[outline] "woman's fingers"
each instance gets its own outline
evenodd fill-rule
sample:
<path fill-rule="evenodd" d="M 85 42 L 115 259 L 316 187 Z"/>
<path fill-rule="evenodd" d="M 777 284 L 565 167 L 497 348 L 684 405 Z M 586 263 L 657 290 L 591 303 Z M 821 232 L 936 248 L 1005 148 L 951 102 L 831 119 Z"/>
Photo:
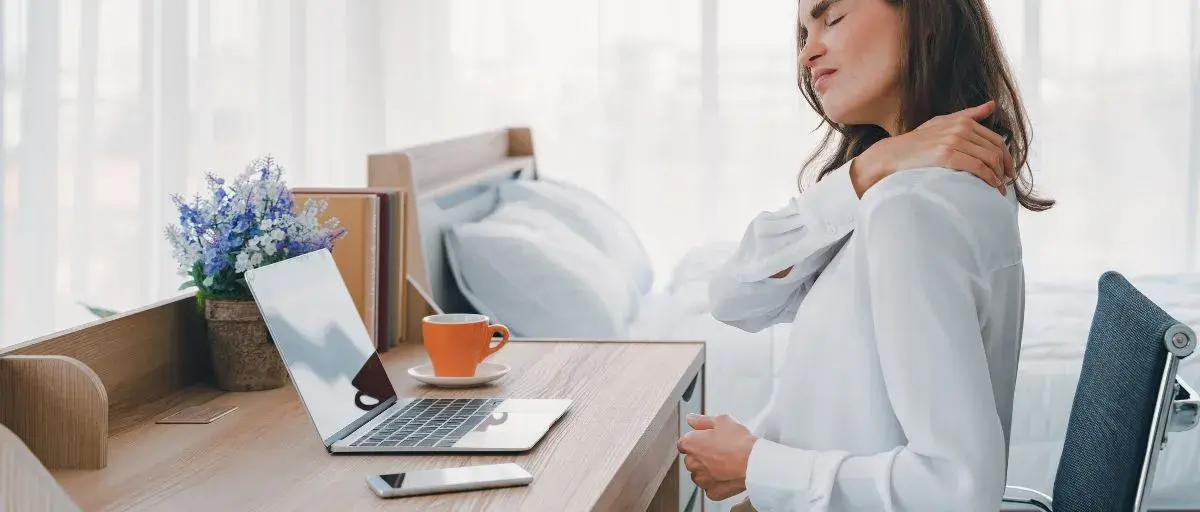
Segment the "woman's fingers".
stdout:
<path fill-rule="evenodd" d="M 976 133 L 988 140 L 997 147 L 1006 147 L 1006 143 L 1004 137 L 977 122 L 972 122 L 971 127 L 974 131 Z"/>
<path fill-rule="evenodd" d="M 936 116 L 921 124 L 915 131 L 940 125 L 944 123 L 956 122 L 959 118 L 980 121 L 985 119 L 993 113 L 995 109 L 995 101 L 989 101 L 983 104 L 971 107 L 947 114 Z"/>
<path fill-rule="evenodd" d="M 1004 177 L 1011 178 L 1015 177 L 1015 171 L 1005 137 L 989 129 L 978 123 L 974 123 L 973 129 L 977 134 L 986 139 L 997 147 L 1001 152 L 1004 157 L 1004 164 L 1005 168 Z"/>
<path fill-rule="evenodd" d="M 988 139 L 976 133 L 972 132 L 962 139 L 960 150 L 966 152 L 988 164 L 993 170 L 998 180 L 1002 182 L 1006 181 L 1010 175 L 1006 149 L 996 146 Z"/>
<path fill-rule="evenodd" d="M 973 120 L 961 117 L 953 118 L 942 130 L 950 140 L 961 141 L 961 144 L 955 144 L 956 148 L 962 151 L 970 153 L 995 169 L 998 177 L 1002 184 L 1011 178 L 1015 177 L 1015 171 L 1009 151 L 1004 137 Z M 971 150 L 971 146 L 975 146 L 987 152 L 983 155 L 977 151 Z"/>
<path fill-rule="evenodd" d="M 996 175 L 992 168 L 979 159 L 967 153 L 955 149 L 947 152 L 943 166 L 973 174 L 998 190 L 1002 195 L 1006 195 L 1006 190 L 1003 183 Z"/>
<path fill-rule="evenodd" d="M 996 104 L 994 100 L 977 106 L 971 107 L 949 114 L 936 117 L 925 123 L 919 128 L 932 128 L 965 131 L 969 129 L 977 133 L 1002 150 L 1008 165 L 1004 175 L 1010 178 L 1015 177 L 1015 171 L 1010 154 L 1008 154 L 1007 141 L 1005 137 L 979 123 L 995 112 Z"/>
<path fill-rule="evenodd" d="M 989 100 L 989 101 L 977 106 L 971 107 L 949 114 L 948 117 L 965 117 L 977 121 L 981 121 L 986 118 L 994 112 L 996 104 L 994 100 Z"/>

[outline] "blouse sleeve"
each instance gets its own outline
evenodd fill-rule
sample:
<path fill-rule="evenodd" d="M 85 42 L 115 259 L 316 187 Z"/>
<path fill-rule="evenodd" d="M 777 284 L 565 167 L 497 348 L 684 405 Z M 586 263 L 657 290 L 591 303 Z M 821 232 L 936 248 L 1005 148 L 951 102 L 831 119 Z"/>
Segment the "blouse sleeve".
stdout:
<path fill-rule="evenodd" d="M 749 332 L 757 332 L 776 323 L 792 321 L 802 300 L 819 275 L 857 225 L 858 198 L 850 179 L 848 162 L 790 201 L 781 210 L 760 213 L 750 224 L 733 256 L 715 274 L 709 286 L 709 297 L 713 318 Z M 791 271 L 782 278 L 770 277 L 790 267 Z"/>

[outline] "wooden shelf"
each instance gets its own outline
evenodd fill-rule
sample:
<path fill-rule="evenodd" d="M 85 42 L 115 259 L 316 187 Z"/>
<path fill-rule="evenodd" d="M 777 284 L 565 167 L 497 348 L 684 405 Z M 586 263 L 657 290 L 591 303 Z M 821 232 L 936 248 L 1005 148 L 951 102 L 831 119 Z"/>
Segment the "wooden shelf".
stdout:
<path fill-rule="evenodd" d="M 110 434 L 177 405 L 170 400 L 181 390 L 211 379 L 211 365 L 204 337 L 203 321 L 193 294 L 184 295 L 0 350 L 0 424 L 9 427 L 48 468 L 102 469 L 107 463 L 107 445 Z"/>

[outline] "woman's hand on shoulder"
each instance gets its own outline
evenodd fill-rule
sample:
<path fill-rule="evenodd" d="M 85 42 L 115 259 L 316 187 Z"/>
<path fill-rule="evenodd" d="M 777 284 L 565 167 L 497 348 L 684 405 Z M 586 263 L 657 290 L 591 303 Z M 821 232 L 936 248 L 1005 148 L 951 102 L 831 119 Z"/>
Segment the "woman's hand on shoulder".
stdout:
<path fill-rule="evenodd" d="M 972 173 L 1006 195 L 1005 184 L 1015 173 L 1011 157 L 1003 137 L 980 124 L 981 120 L 985 119 L 995 110 L 995 101 L 990 101 L 981 105 L 931 119 L 911 132 L 881 140 L 853 160 L 850 171 L 855 190 L 860 197 L 875 183 L 898 171 L 928 167 L 943 167 Z"/>

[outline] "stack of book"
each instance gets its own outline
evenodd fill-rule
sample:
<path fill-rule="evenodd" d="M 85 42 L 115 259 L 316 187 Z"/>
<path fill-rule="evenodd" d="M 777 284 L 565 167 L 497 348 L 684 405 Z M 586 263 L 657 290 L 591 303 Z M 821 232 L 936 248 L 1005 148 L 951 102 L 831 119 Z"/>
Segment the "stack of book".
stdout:
<path fill-rule="evenodd" d="M 403 301 L 406 270 L 403 244 L 405 233 L 404 210 L 405 193 L 403 189 L 389 188 L 292 188 L 297 210 L 309 199 L 326 201 L 327 207 L 318 220 L 322 222 L 334 217 L 347 232 L 333 244 L 332 255 L 367 329 L 379 351 L 386 351 L 400 341 L 404 328 Z"/>

